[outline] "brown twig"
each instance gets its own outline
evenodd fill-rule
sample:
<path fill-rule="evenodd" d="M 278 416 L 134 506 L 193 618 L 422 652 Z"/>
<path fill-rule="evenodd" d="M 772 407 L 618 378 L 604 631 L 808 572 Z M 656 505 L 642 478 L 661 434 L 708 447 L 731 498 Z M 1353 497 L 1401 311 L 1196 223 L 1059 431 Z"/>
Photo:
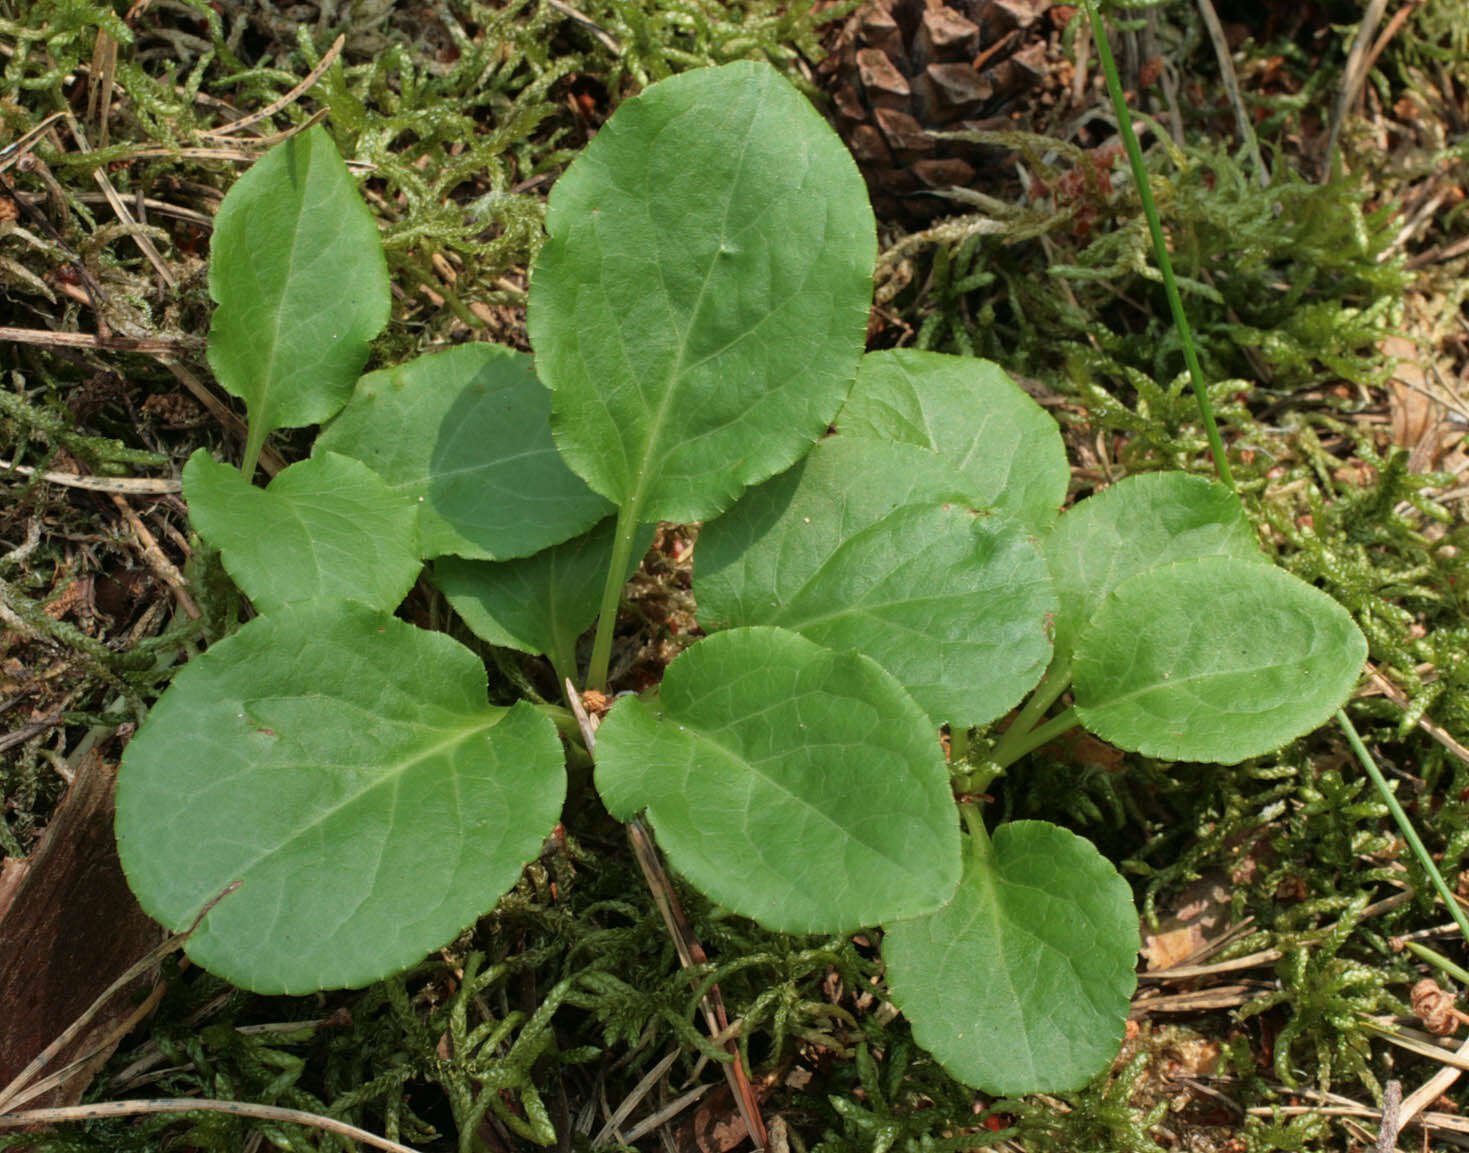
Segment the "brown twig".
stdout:
<path fill-rule="evenodd" d="M 640 816 L 626 824 L 628 837 L 641 871 L 673 941 L 681 964 L 685 968 L 708 964 L 708 958 L 697 939 L 679 901 L 650 831 Z M 710 1037 L 720 1041 L 734 1059 L 722 1066 L 748 1135 L 758 1151 L 765 1149 L 768 1139 L 763 1120 L 735 1040 L 728 1037 L 729 1020 L 717 983 L 701 998 L 700 1005 Z M 573 683 L 568 678 L 563 685 L 589 754 L 595 755 L 595 722 L 588 714 Z"/>
<path fill-rule="evenodd" d="M 159 354 L 178 353 L 182 342 L 174 339 L 132 337 L 113 334 L 109 335 L 52 331 L 0 326 L 0 342 L 57 347 L 86 348 Z"/>
<path fill-rule="evenodd" d="M 1393 1153 L 1402 1122 L 1401 1111 L 1401 1083 L 1394 1079 L 1389 1079 L 1384 1086 L 1380 1128 L 1374 1147 L 1374 1153 Z"/>
<path fill-rule="evenodd" d="M 25 476 L 36 476 L 44 481 L 64 486 L 114 494 L 145 495 L 163 495 L 181 492 L 181 483 L 177 480 L 148 478 L 87 476 L 77 474 L 38 469 L 30 466 L 0 460 L 0 473 L 13 472 Z"/>
<path fill-rule="evenodd" d="M 1186 1013 L 1215 1012 L 1239 1007 L 1261 996 L 1271 986 L 1263 981 L 1216 986 L 1174 994 L 1151 993 L 1135 998 L 1128 1014 L 1135 1020 L 1156 1013 Z"/>
<path fill-rule="evenodd" d="M 4 177 L 0 175 L 0 191 L 6 195 L 38 226 L 66 257 L 83 290 L 82 302 L 89 304 L 98 320 L 99 335 L 111 335 L 106 323 L 103 305 L 106 298 L 104 290 L 84 261 L 71 247 L 46 215 Z M 49 188 L 57 183 L 47 167 L 32 153 L 27 152 L 17 157 L 22 170 L 34 172 Z M 65 203 L 64 198 L 57 193 L 63 207 Z"/>
<path fill-rule="evenodd" d="M 55 710 L 49 715 L 37 721 L 29 722 L 0 736 L 0 752 L 4 752 L 66 722 L 62 710 Z"/>
<path fill-rule="evenodd" d="M 630 1144 L 619 1128 L 638 1105 L 672 1066 L 680 1054 L 680 1050 L 676 1047 L 649 1070 L 606 1120 L 603 1126 L 592 1139 L 591 1146 L 594 1150 L 605 1143 L 609 1137 L 616 1136 L 620 1144 Z"/>
<path fill-rule="evenodd" d="M 212 229 L 213 217 L 205 213 L 156 198 L 143 196 L 140 188 L 134 204 L 139 204 L 148 211 L 180 220 L 206 230 Z M 105 195 L 100 190 L 96 192 L 82 192 L 74 195 L 79 202 L 92 204 L 106 201 Z"/>
<path fill-rule="evenodd" d="M 546 0 L 549 7 L 586 29 L 606 48 L 616 56 L 622 55 L 622 48 L 618 41 L 590 17 L 563 0 Z"/>
<path fill-rule="evenodd" d="M 1321 182 L 1326 184 L 1331 178 L 1339 136 L 1344 120 L 1361 93 L 1368 71 L 1368 49 L 1373 40 L 1374 32 L 1381 20 L 1388 0 L 1369 0 L 1345 66 L 1341 88 L 1331 121 L 1322 168 Z"/>
<path fill-rule="evenodd" d="M 1445 730 L 1430 719 L 1425 716 L 1417 720 L 1417 726 L 1464 764 L 1469 766 L 1469 750 Z M 1377 688 L 1400 708 L 1406 711 L 1410 703 L 1406 694 L 1378 670 L 1369 664 L 1367 668 L 1372 682 Z"/>
<path fill-rule="evenodd" d="M 1406 1099 L 1402 1103 L 1399 1113 L 1399 1123 L 1404 1124 L 1416 1117 L 1432 1103 L 1442 1096 L 1461 1075 L 1460 1069 L 1446 1063 L 1443 1067 Z M 1469 1060 L 1469 1040 L 1466 1040 L 1456 1053 L 1459 1058 Z"/>
<path fill-rule="evenodd" d="M 192 372 L 171 356 L 164 355 L 159 358 L 164 365 L 223 428 L 228 429 L 243 440 L 247 434 L 247 426 L 244 420 L 240 417 L 221 400 Z M 286 467 L 285 460 L 269 445 L 262 447 L 259 465 L 272 478 Z"/>
<path fill-rule="evenodd" d="M 0 174 L 28 154 L 31 145 L 47 134 L 53 124 L 68 114 L 64 110 L 52 113 L 33 128 L 11 143 L 0 149 Z"/>
<path fill-rule="evenodd" d="M 697 939 L 678 899 L 649 829 L 641 817 L 636 817 L 625 826 L 635 856 L 675 945 L 681 963 L 685 968 L 708 964 L 708 958 Z M 729 1039 L 722 1043 L 734 1060 L 722 1065 L 748 1133 L 758 1152 L 766 1147 L 767 1137 L 762 1117 L 735 1040 Z M 700 1007 L 711 1036 L 717 1038 L 728 1034 L 729 1021 L 719 988 L 715 983 L 701 1000 Z"/>
<path fill-rule="evenodd" d="M 275 101 L 251 114 L 230 122 L 216 129 L 201 132 L 200 137 L 218 139 L 268 119 L 297 100 L 312 88 L 326 71 L 335 63 L 345 43 L 344 33 L 333 42 L 320 61 L 299 84 Z"/>
<path fill-rule="evenodd" d="M 130 232 L 133 240 L 158 273 L 161 280 L 171 289 L 177 288 L 177 279 L 147 234 L 137 230 L 137 222 L 118 193 L 107 175 L 105 168 L 99 165 L 92 170 L 93 179 L 103 192 L 119 221 L 136 231 Z M 91 153 L 84 131 L 73 117 L 67 116 L 67 125 L 81 153 Z"/>
<path fill-rule="evenodd" d="M 1362 1118 L 1372 1120 L 1381 1120 L 1381 1111 L 1363 1105 L 1282 1105 L 1277 1103 L 1267 1106 L 1250 1107 L 1247 1111 L 1248 1115 L 1266 1118 L 1277 1116 L 1288 1117 L 1313 1115 Z M 1440 1112 L 1420 1114 L 1418 1120 L 1425 1128 L 1460 1134 L 1469 1134 L 1469 1119 Z M 1297 1090 L 1298 1095 L 1306 1095 L 1304 1090 Z"/>
<path fill-rule="evenodd" d="M 86 117 L 98 125 L 99 146 L 106 148 L 109 141 L 109 123 L 116 77 L 117 53 L 117 41 L 104 30 L 98 29 L 88 79 L 88 101 Z"/>
<path fill-rule="evenodd" d="M 1415 8 L 1423 0 L 1406 0 L 1402 8 L 1395 12 L 1382 32 L 1373 43 L 1367 54 L 1363 73 L 1369 73 L 1388 44 L 1401 29 Z"/>
<path fill-rule="evenodd" d="M 1242 143 L 1247 146 L 1261 187 L 1269 186 L 1269 173 L 1260 154 L 1258 142 L 1242 98 L 1227 39 L 1211 0 L 1197 0 L 1197 5 L 1212 44 L 1220 74 L 1235 115 L 1237 132 Z"/>
<path fill-rule="evenodd" d="M 1071 82 L 1070 100 L 1074 106 L 1080 107 L 1086 92 L 1091 45 L 1091 30 L 1090 21 L 1080 17 L 1074 41 L 1075 64 Z"/>
<path fill-rule="evenodd" d="M 152 571 L 169 586 L 182 609 L 192 620 L 198 620 L 201 614 L 188 591 L 186 581 L 175 565 L 163 553 L 154 536 L 123 497 L 114 492 L 111 498 L 128 523 L 138 541 L 141 554 Z"/>
<path fill-rule="evenodd" d="M 1374 1035 L 1398 1047 L 1419 1057 L 1464 1071 L 1469 1071 L 1469 1056 L 1461 1055 L 1455 1048 L 1451 1038 L 1431 1034 L 1399 1023 L 1393 1018 L 1364 1017 L 1362 1021 L 1364 1028 Z"/>

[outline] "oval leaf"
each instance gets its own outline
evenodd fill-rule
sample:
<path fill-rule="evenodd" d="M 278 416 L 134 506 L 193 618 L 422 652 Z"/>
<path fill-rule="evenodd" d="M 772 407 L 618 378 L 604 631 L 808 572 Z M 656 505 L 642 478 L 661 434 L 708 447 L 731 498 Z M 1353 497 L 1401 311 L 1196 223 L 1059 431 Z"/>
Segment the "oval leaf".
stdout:
<path fill-rule="evenodd" d="M 998 366 L 989 361 L 909 349 L 872 352 L 862 359 L 854 389 L 834 422 L 843 436 L 875 438 L 929 449 L 950 462 L 967 477 L 982 502 L 1041 530 L 1052 526 L 1067 492 L 1070 472 L 1058 424 Z"/>
<path fill-rule="evenodd" d="M 385 611 L 399 605 L 420 572 L 416 508 L 361 462 L 331 452 L 291 465 L 277 475 L 265 490 L 250 485 L 236 469 L 214 462 L 202 448 L 194 453 L 183 470 L 183 484 L 192 524 L 206 541 L 221 551 L 224 567 L 260 612 L 269 612 L 289 602 L 317 598 L 351 599 Z"/>
<path fill-rule="evenodd" d="M 143 908 L 172 930 L 181 930 L 232 882 L 241 882 L 206 917 L 186 947 L 194 960 L 237 985 L 272 994 L 369 983 L 411 965 L 483 914 L 515 881 L 557 819 L 566 786 L 560 743 L 552 722 L 523 702 L 510 709 L 487 707 L 484 666 L 468 650 L 449 639 L 348 602 L 309 601 L 258 618 L 183 668 L 126 750 L 118 780 L 116 828 L 122 865 Z"/>
<path fill-rule="evenodd" d="M 208 337 L 208 361 L 221 386 L 246 402 L 249 418 L 248 460 L 253 460 L 269 431 L 324 421 L 345 403 L 369 353 L 369 342 L 386 324 L 391 306 L 387 270 L 377 228 L 327 132 L 318 125 L 273 147 L 232 186 L 215 215 L 209 269 L 210 294 L 217 304 Z"/>
<path fill-rule="evenodd" d="M 952 895 L 960 870 L 957 820 L 936 732 L 915 702 L 877 664 L 857 653 L 836 653 L 785 630 L 761 628 L 721 632 L 688 649 L 669 665 L 657 701 L 626 697 L 615 705 L 598 732 L 596 782 L 610 813 L 625 821 L 644 808 L 672 865 L 711 898 L 773 929 L 802 932 L 851 930 L 891 917 L 936 909 Z"/>
<path fill-rule="evenodd" d="M 1054 622 L 1057 658 L 1069 658 L 1079 634 L 1108 595 L 1122 580 L 1156 566 L 1206 556 L 1224 556 L 1268 565 L 1238 498 L 1221 484 L 1176 471 L 1134 475 L 1073 506 L 1060 519 L 1045 546 L 1061 607 Z"/>
<path fill-rule="evenodd" d="M 1366 642 L 1347 611 L 1329 596 L 1274 566 L 1221 557 L 1210 557 L 1156 568 L 1122 581 L 1105 601 L 1077 642 L 1073 679 L 1077 714 L 1087 728 L 1119 747 L 1167 759 L 1232 763 L 1269 752 L 1324 723 L 1352 692 L 1367 655 Z"/>
<path fill-rule="evenodd" d="M 617 519 L 609 518 L 587 533 L 525 558 L 501 562 L 488 562 L 455 557 L 443 557 L 434 565 L 434 582 L 474 633 L 487 642 L 528 653 L 550 655 L 569 677 L 574 671 L 575 641 L 596 619 L 613 547 Z M 624 580 L 630 578 L 652 541 L 655 526 L 641 528 Z"/>
<path fill-rule="evenodd" d="M 1130 889 L 1113 867 L 1087 840 L 1046 822 L 1018 821 L 999 826 L 987 851 L 982 842 L 971 846 L 963 880 L 952 902 L 935 914 L 886 925 L 882 946 L 891 997 L 912 1024 L 914 1037 L 956 1078 L 987 1093 L 1008 1095 L 1076 1090 L 1109 1065 L 1120 1047 L 1135 981 L 1139 931 Z"/>
<path fill-rule="evenodd" d="M 549 237 L 535 264 L 527 322 L 541 377 L 555 392 L 555 437 L 570 466 L 636 520 L 695 520 L 719 513 L 746 487 L 791 465 L 821 435 L 848 391 L 864 345 L 876 235 L 864 185 L 849 152 L 807 100 L 766 64 L 743 62 L 688 72 L 661 82 L 623 103 L 557 183 L 550 196 L 546 224 Z"/>
<path fill-rule="evenodd" d="M 1046 617 L 1056 609 L 1045 560 L 1024 528 L 1010 518 L 977 512 L 971 482 L 943 459 L 919 447 L 840 436 L 823 440 L 798 466 L 750 491 L 725 515 L 704 527 L 695 554 L 695 587 L 701 624 L 708 630 L 745 625 L 780 625 L 830 648 L 860 650 L 891 672 L 927 712 L 933 724 L 977 725 L 1004 714 L 1040 679 L 1051 656 Z"/>
<path fill-rule="evenodd" d="M 448 554 L 492 560 L 526 556 L 583 532 L 608 515 L 612 508 L 564 465 L 552 441 L 549 427 L 550 395 L 535 376 L 529 356 L 496 345 L 474 343 L 417 358 L 398 367 L 362 376 L 347 407 L 318 439 L 315 451 L 336 451 L 365 462 L 393 488 L 419 504 L 422 555 L 427 558 Z"/>

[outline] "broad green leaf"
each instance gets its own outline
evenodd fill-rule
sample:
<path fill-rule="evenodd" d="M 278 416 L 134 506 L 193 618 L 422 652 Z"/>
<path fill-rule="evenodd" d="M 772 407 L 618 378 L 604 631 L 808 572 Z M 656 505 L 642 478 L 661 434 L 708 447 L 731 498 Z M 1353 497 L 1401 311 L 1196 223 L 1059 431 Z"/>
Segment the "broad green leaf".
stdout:
<path fill-rule="evenodd" d="M 874 223 L 862 179 L 848 151 L 807 100 L 766 63 L 743 62 L 672 76 L 624 102 L 551 190 L 546 221 L 548 239 L 533 270 L 527 323 L 541 377 L 554 391 L 554 436 L 570 466 L 629 516 L 644 521 L 705 519 L 727 507 L 743 488 L 789 467 L 822 435 L 850 387 L 864 343 L 875 254 Z"/>
<path fill-rule="evenodd" d="M 328 134 L 316 126 L 273 147 L 232 186 L 215 215 L 209 269 L 210 294 L 217 304 L 208 338 L 208 362 L 223 388 L 246 402 L 250 422 L 246 459 L 253 461 L 266 436 L 276 428 L 301 426 L 326 420 L 345 403 L 368 356 L 369 342 L 386 325 L 390 308 L 388 276 L 377 228 Z"/>
<path fill-rule="evenodd" d="M 364 463 L 331 452 L 291 465 L 276 476 L 265 490 L 251 485 L 236 469 L 213 461 L 202 448 L 193 454 L 182 473 L 192 523 L 205 540 L 220 551 L 225 568 L 261 613 L 293 601 L 320 598 L 351 599 L 386 611 L 397 607 L 412 586 L 420 570 L 416 507 L 393 491 Z"/>
<path fill-rule="evenodd" d="M 1350 695 L 1367 656 L 1366 642 L 1347 611 L 1329 596 L 1274 566 L 1224 557 L 1209 557 L 1154 568 L 1125 580 L 1109 595 L 1077 641 L 1073 682 L 1077 712 L 1085 727 L 1117 746 L 1162 758 L 1230 763 L 1266 753 L 1323 724 Z"/>
<path fill-rule="evenodd" d="M 126 750 L 118 780 L 116 825 L 121 862 L 143 908 L 170 929 L 179 931 L 232 882 L 241 883 L 207 915 L 186 948 L 195 961 L 238 985 L 271 994 L 367 984 L 411 965 L 483 914 L 516 880 L 558 818 L 565 787 L 561 745 L 551 720 L 522 702 L 510 709 L 487 706 L 484 665 L 453 640 L 349 602 L 308 601 L 261 616 L 184 667 Z"/>
<path fill-rule="evenodd" d="M 843 932 L 884 919 L 934 910 L 951 897 L 960 872 L 958 826 L 936 731 L 921 709 L 891 676 L 861 654 L 833 652 L 784 629 L 756 628 L 719 632 L 686 650 L 668 666 L 658 699 L 625 698 L 617 702 L 598 732 L 596 783 L 611 814 L 626 821 L 644 809 L 671 864 L 709 897 L 776 930 Z"/>
<path fill-rule="evenodd" d="M 433 580 L 472 631 L 487 642 L 529 653 L 551 655 L 559 665 L 570 666 L 577 638 L 596 620 L 606 572 L 611 562 L 616 520 L 610 517 L 590 532 L 524 558 L 499 563 L 452 557 L 441 558 L 434 566 Z M 653 539 L 654 526 L 642 528 L 624 579 L 630 577 Z"/>
<path fill-rule="evenodd" d="M 927 448 L 951 462 L 967 476 L 984 503 L 1040 530 L 1052 526 L 1067 492 L 1070 473 L 1058 424 L 998 366 L 989 361 L 908 349 L 876 351 L 863 357 L 853 391 L 834 422 L 842 436 L 875 438 Z"/>
<path fill-rule="evenodd" d="M 887 924 L 882 946 L 891 997 L 911 1023 L 914 1036 L 956 1078 L 988 1093 L 1008 1095 L 1076 1090 L 1109 1065 L 1119 1050 L 1135 981 L 1134 969 L 1139 943 L 1138 921 L 1128 885 L 1088 841 L 1047 822 L 1017 820 L 998 827 L 989 845 L 975 840 L 966 854 L 965 875 L 953 900 L 936 914 Z"/>
<path fill-rule="evenodd" d="M 824 439 L 799 465 L 748 492 L 727 514 L 703 527 L 695 554 L 695 590 L 705 630 L 752 625 L 780 625 L 830 648 L 860 650 L 891 672 L 927 712 L 933 724 L 978 725 L 1010 709 L 1039 680 L 1051 656 L 1046 620 L 1056 607 L 1044 558 L 1022 524 L 977 508 L 972 483 L 951 464 L 921 447 L 841 436 Z"/>
<path fill-rule="evenodd" d="M 1047 556 L 1061 605 L 1054 624 L 1057 659 L 1069 658 L 1078 635 L 1108 595 L 1124 579 L 1159 565 L 1206 556 L 1227 556 L 1268 565 L 1237 497 L 1221 485 L 1177 471 L 1134 475 L 1071 507 L 1060 519 L 1046 543 Z"/>
<path fill-rule="evenodd" d="M 333 450 L 363 460 L 396 490 L 419 504 L 422 556 L 429 558 L 448 554 L 494 560 L 526 556 L 587 530 L 612 509 L 564 465 L 552 441 L 549 427 L 550 395 L 535 376 L 529 356 L 497 345 L 473 342 L 361 377 L 347 407 L 318 439 L 315 451 Z"/>

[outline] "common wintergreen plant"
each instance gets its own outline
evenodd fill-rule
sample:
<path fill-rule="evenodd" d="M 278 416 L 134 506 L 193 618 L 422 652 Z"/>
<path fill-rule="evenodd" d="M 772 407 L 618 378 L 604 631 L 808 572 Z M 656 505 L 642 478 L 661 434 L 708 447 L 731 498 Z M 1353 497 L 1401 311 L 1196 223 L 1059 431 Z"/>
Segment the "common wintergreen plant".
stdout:
<path fill-rule="evenodd" d="M 485 669 L 467 649 L 391 616 L 423 559 L 466 623 L 489 643 L 549 656 L 559 673 L 579 680 L 577 637 L 598 623 L 586 680 L 605 679 L 618 596 L 655 520 L 704 519 L 693 583 L 706 636 L 671 663 L 658 689 L 617 700 L 597 735 L 595 786 L 613 816 L 645 815 L 674 867 L 719 903 L 779 930 L 831 933 L 882 925 L 890 990 L 921 1040 L 956 1077 L 998 1093 L 1078 1087 L 1116 1054 L 1132 986 L 1137 926 L 1128 886 L 1087 841 L 1043 821 L 989 828 L 973 797 L 1031 748 L 1078 723 L 1122 747 L 1166 758 L 1229 762 L 1266 752 L 1323 722 L 1352 689 L 1366 645 L 1337 603 L 1263 561 L 1235 497 L 1185 474 L 1132 478 L 1058 516 L 1069 476 L 1056 424 L 993 364 L 906 350 L 862 354 L 875 236 L 862 181 L 834 134 L 771 68 L 748 63 L 682 74 L 627 100 L 553 189 L 528 317 L 536 358 L 479 344 L 431 354 L 341 385 L 362 363 L 344 355 L 385 313 L 375 287 L 320 331 L 298 322 L 297 270 L 275 276 L 218 239 L 212 265 L 220 334 L 260 325 L 274 335 L 267 357 L 239 340 L 211 339 L 211 359 L 269 428 L 334 416 L 312 455 L 261 490 L 200 454 L 184 470 L 194 523 L 262 614 L 181 670 L 127 751 L 119 783 L 117 829 L 122 860 L 144 908 L 176 929 L 236 880 L 188 943 L 198 961 L 243 986 L 287 993 L 368 982 L 410 964 L 492 906 L 558 819 L 567 782 L 552 709 L 487 706 Z M 304 237 L 361 209 L 322 131 L 289 140 L 233 189 L 220 219 L 251 235 L 285 227 Z M 313 277 L 373 265 L 376 239 L 343 234 L 308 265 Z M 1029 695 L 988 759 L 968 757 L 968 730 L 1000 718 Z M 274 367 L 310 356 L 322 371 L 288 374 Z M 1044 719 L 1068 688 L 1074 704 Z"/>

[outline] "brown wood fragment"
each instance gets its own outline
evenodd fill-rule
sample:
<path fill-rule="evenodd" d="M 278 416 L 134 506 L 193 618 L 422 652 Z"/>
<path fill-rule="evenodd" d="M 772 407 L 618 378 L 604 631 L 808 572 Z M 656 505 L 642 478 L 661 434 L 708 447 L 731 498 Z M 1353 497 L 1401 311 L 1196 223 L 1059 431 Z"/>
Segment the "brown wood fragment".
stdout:
<path fill-rule="evenodd" d="M 75 779 L 45 831 L 0 921 L 0 1007 L 0 1087 L 4 1087 L 136 960 L 166 937 L 162 928 L 139 909 L 118 863 L 112 825 L 115 767 L 92 751 L 80 758 Z M 74 1104 L 121 1037 L 115 1034 L 136 1007 L 130 997 L 118 996 L 44 1071 L 51 1073 L 110 1038 L 103 1048 L 53 1091 L 23 1104 L 31 1108 Z"/>

